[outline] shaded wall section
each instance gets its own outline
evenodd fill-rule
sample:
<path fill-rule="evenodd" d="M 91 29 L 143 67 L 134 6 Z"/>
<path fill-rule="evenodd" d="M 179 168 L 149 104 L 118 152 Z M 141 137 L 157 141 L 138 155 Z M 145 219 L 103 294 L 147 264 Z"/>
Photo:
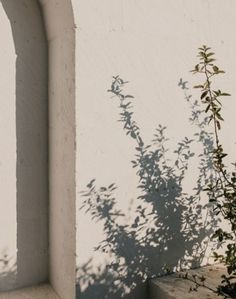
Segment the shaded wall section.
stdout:
<path fill-rule="evenodd" d="M 0 5 L 0 24 L 2 39 L 2 45 L 0 51 L 0 85 L 1 95 L 0 100 L 1 104 L 0 131 L 1 140 L 0 151 L 0 188 L 1 192 L 0 207 L 0 283 L 0 289 L 11 287 L 15 283 L 16 265 L 16 236 L 17 232 L 16 219 L 16 139 L 15 116 L 15 63 L 16 59 L 14 43 L 12 35 L 11 28 L 8 17 Z"/>
<path fill-rule="evenodd" d="M 57 293 L 64 299 L 71 299 L 75 297 L 75 216 L 76 212 L 75 207 L 75 178 L 76 174 L 75 169 L 76 140 L 75 129 L 75 26 L 72 5 L 70 0 L 41 0 L 42 7 L 49 46 L 49 132 L 50 148 L 49 153 L 50 161 L 49 165 L 50 197 L 50 239 L 50 283 Z"/>
<path fill-rule="evenodd" d="M 43 282 L 48 280 L 48 107 L 47 84 L 48 79 L 47 72 L 47 45 L 41 12 L 37 0 L 2 0 L 0 9 L 5 11 L 11 26 L 14 43 L 16 57 L 15 72 L 15 78 L 10 78 L 15 81 L 15 120 L 12 118 L 12 124 L 15 128 L 16 132 L 16 194 L 17 234 L 16 238 L 17 242 L 16 277 L 14 284 L 7 286 L 6 284 L 4 288 L 17 288 Z M 1 238 L 1 244 L 5 239 Z"/>

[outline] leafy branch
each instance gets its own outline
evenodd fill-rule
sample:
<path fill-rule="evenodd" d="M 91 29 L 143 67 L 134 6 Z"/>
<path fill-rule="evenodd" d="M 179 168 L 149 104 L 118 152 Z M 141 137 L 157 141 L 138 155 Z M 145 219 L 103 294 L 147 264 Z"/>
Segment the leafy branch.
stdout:
<path fill-rule="evenodd" d="M 224 276 L 222 283 L 232 290 L 232 286 L 231 282 L 236 276 L 236 193 L 236 169 L 233 171 L 229 171 L 224 162 L 224 160 L 227 155 L 224 150 L 220 140 L 219 134 L 224 120 L 221 114 L 222 106 L 222 97 L 229 96 L 231 95 L 218 89 L 213 89 L 212 84 L 212 78 L 225 72 L 218 67 L 215 63 L 216 59 L 214 57 L 215 53 L 211 52 L 211 48 L 203 45 L 198 54 L 199 62 L 191 72 L 203 75 L 205 79 L 203 83 L 194 87 L 201 89 L 201 94 L 200 98 L 205 107 L 205 111 L 209 117 L 209 123 L 212 123 L 214 134 L 214 145 L 212 153 L 212 160 L 217 176 L 215 180 L 204 189 L 208 193 L 209 201 L 213 203 L 216 215 L 221 215 L 226 221 L 229 224 L 230 230 L 228 231 L 222 228 L 217 228 L 212 238 L 217 238 L 222 246 L 225 242 L 227 245 L 226 250 L 224 255 L 220 255 L 215 252 L 214 253 L 215 260 L 221 261 L 226 265 L 228 274 L 230 276 Z M 234 167 L 236 167 L 236 163 L 233 163 Z"/>

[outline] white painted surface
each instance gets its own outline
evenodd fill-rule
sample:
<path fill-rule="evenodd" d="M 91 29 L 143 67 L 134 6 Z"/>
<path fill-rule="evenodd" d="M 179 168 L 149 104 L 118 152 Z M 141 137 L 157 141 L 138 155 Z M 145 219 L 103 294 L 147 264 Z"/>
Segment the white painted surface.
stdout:
<path fill-rule="evenodd" d="M 17 250 L 16 237 L 17 233 L 16 214 L 16 140 L 15 117 L 15 66 L 16 58 L 13 39 L 11 32 L 11 27 L 7 16 L 2 8 L 0 10 L 0 26 L 3 39 L 2 46 L 0 50 L 0 79 L 1 100 L 0 133 L 1 138 L 0 151 L 0 188 L 1 192 L 0 205 L 0 261 L 0 288 L 8 287 L 14 283 L 15 277 L 15 265 L 17 258 Z M 10 275 L 6 273 L 11 271 Z M 9 260 L 9 264 L 5 262 Z"/>
<path fill-rule="evenodd" d="M 71 1 L 65 0 L 62 1 L 52 0 L 50 1 L 41 1 L 47 33 L 49 52 L 49 146 L 49 170 L 50 190 L 49 194 L 50 200 L 50 265 L 50 282 L 52 286 L 63 299 L 73 299 L 75 295 L 75 195 L 75 90 L 75 28 Z"/>
<path fill-rule="evenodd" d="M 175 146 L 185 136 L 192 138 L 199 128 L 189 125 L 191 108 L 184 98 L 184 93 L 178 85 L 180 77 L 190 81 L 190 86 L 200 80 L 190 77 L 188 71 L 194 66 L 197 47 L 204 43 L 213 47 L 222 66 L 227 70 L 227 75 L 218 82 L 228 91 L 235 95 L 235 65 L 234 56 L 236 45 L 232 37 L 236 24 L 234 16 L 235 4 L 233 0 L 224 2 L 220 0 L 196 1 L 192 0 L 150 1 L 132 0 L 128 1 L 68 0 L 41 0 L 49 44 L 50 170 L 50 279 L 53 286 L 63 299 L 70 299 L 74 297 L 75 251 L 75 212 L 77 223 L 76 248 L 79 287 L 77 294 L 78 299 L 108 299 L 112 298 L 143 299 L 146 295 L 146 278 L 160 271 L 163 265 L 178 266 L 185 258 L 195 256 L 197 263 L 205 263 L 207 237 L 202 229 L 197 230 L 193 241 L 186 242 L 181 221 L 188 200 L 181 202 L 183 193 L 194 195 L 199 162 L 198 156 L 204 150 L 196 141 L 191 149 L 196 155 L 189 162 L 189 170 L 180 186 L 177 170 L 173 181 L 168 181 L 168 199 L 171 204 L 165 208 L 165 199 L 160 200 L 153 216 L 164 226 L 157 231 L 152 217 L 146 215 L 147 224 L 143 226 L 143 232 L 136 236 L 139 227 L 135 227 L 136 207 L 140 205 L 148 212 L 155 206 L 150 202 L 140 200 L 139 180 L 130 162 L 136 155 L 134 140 L 126 136 L 119 119 L 118 102 L 107 93 L 113 74 L 130 81 L 126 92 L 134 95 L 134 119 L 139 124 L 145 144 L 149 144 L 153 138 L 153 133 L 158 124 L 166 125 L 167 146 L 170 150 L 167 156 L 173 163 Z M 29 58 L 28 63 L 35 67 L 24 69 L 25 64 L 20 60 L 24 79 L 21 91 L 39 95 L 45 100 L 45 56 L 40 53 L 46 42 L 37 38 L 42 35 L 42 20 L 32 7 L 32 1 L 23 0 L 16 3 L 24 3 L 21 10 L 16 9 L 14 1 L 2 0 L 5 11 L 10 2 L 10 11 L 21 16 L 24 21 L 21 26 L 15 25 L 13 35 L 21 45 L 22 38 L 29 46 L 24 45 L 21 52 Z M 110 236 L 104 232 L 104 224 L 108 219 L 107 206 L 102 209 L 99 200 L 96 208 L 103 217 L 95 223 L 85 210 L 80 210 L 83 198 L 80 193 L 93 178 L 98 188 L 114 183 L 119 187 L 114 192 L 117 209 L 125 216 L 119 216 Z M 21 285 L 29 282 L 29 274 L 33 284 L 35 277 L 31 271 L 47 275 L 46 267 L 37 259 L 29 259 L 25 257 L 27 270 L 22 275 Z M 225 104 L 226 121 L 223 138 L 227 143 L 227 151 L 233 153 L 235 148 L 234 138 L 229 140 L 227 133 L 234 125 L 234 109 L 229 109 L 233 99 Z M 45 225 L 47 214 L 42 212 L 40 221 L 36 209 L 35 220 L 41 227 L 42 239 L 47 241 Z M 94 248 L 103 240 L 115 246 L 115 252 L 102 253 Z M 18 35 L 22 29 L 28 30 L 33 42 Z M 201 223 L 208 209 L 194 211 Z M 37 172 L 46 157 L 44 147 L 42 156 L 35 165 Z M 14 236 L 16 229 L 13 224 L 9 243 L 14 250 Z M 39 238 L 32 243 L 44 250 L 46 243 Z M 36 141 L 22 151 L 27 155 L 29 150 L 38 146 Z M 14 130 L 11 126 L 10 141 L 14 148 Z M 28 75 L 40 85 L 27 84 Z M 41 269 L 29 270 L 35 260 Z M 22 233 L 35 234 L 35 230 L 25 230 L 22 225 Z M 12 39 L 8 38 L 6 47 L 12 49 Z M 11 216 L 14 224 L 17 218 L 11 208 Z M 8 87 L 11 98 L 14 80 Z M 38 113 L 29 113 L 33 120 L 37 119 Z M 153 233 L 147 239 L 147 231 L 154 227 Z M 9 180 L 13 180 L 14 170 L 12 166 Z M 41 188 L 42 194 L 46 192 L 46 183 L 41 181 L 45 186 Z M 5 18 L 4 29 L 10 31 Z M 30 31 L 36 29 L 41 31 L 35 35 Z M 45 113 L 39 121 L 45 124 Z M 9 55 L 12 64 L 15 59 L 14 55 Z M 178 191 L 171 192 L 172 183 Z M 25 227 L 32 228 L 27 219 Z M 203 245 L 204 255 L 198 253 Z M 200 243 L 198 248 L 194 245 L 196 240 Z M 28 11 L 29 15 L 23 15 L 23 11 Z M 76 26 L 76 48 L 74 42 Z M 43 76 L 39 81 L 38 72 Z M 47 177 L 44 166 L 42 172 Z M 25 244 L 31 244 L 22 238 Z M 9 72 L 15 71 L 9 67 Z M 38 173 L 32 179 L 38 178 Z M 77 206 L 75 211 L 75 196 Z"/>
<path fill-rule="evenodd" d="M 75 15 L 78 26 L 77 35 L 77 145 L 77 254 L 78 280 L 80 284 L 78 288 L 78 298 L 122 298 L 146 298 L 146 278 L 159 272 L 163 266 L 178 266 L 188 256 L 190 264 L 194 265 L 193 256 L 197 264 L 206 263 L 210 247 L 206 247 L 210 226 L 210 222 L 205 231 L 196 225 L 192 239 L 183 222 L 185 208 L 190 206 L 189 199 L 183 200 L 184 194 L 193 195 L 199 173 L 198 168 L 203 147 L 194 135 L 199 130 L 198 125 L 190 125 L 191 108 L 185 99 L 184 91 L 178 86 L 179 79 L 188 80 L 190 87 L 204 79 L 191 76 L 189 72 L 197 62 L 197 48 L 203 44 L 210 45 L 216 53 L 219 65 L 228 72 L 217 81 L 219 87 L 235 95 L 236 62 L 234 56 L 236 45 L 233 33 L 236 27 L 235 9 L 236 5 L 234 1 L 196 1 L 192 0 L 148 1 L 135 0 L 127 1 L 109 1 L 80 0 Z M 120 112 L 117 99 L 110 99 L 108 92 L 113 75 L 119 75 L 130 82 L 126 87 L 127 93 L 135 96 L 133 103 L 134 119 L 140 127 L 145 144 L 150 144 L 158 124 L 167 126 L 166 132 L 169 164 L 173 165 L 177 143 L 186 136 L 195 140 L 190 147 L 195 154 L 189 161 L 189 168 L 182 183 L 177 183 L 178 174 L 173 182 L 167 179 L 169 195 L 165 200 L 165 191 L 157 196 L 157 207 L 154 217 L 159 220 L 154 224 L 151 216 L 146 216 L 147 223 L 143 228 L 143 243 L 134 235 L 139 227 L 135 227 L 136 207 L 140 205 L 150 211 L 153 207 L 152 201 L 148 203 L 137 199 L 140 194 L 139 179 L 131 163 L 137 153 L 135 142 L 123 131 L 123 125 L 118 121 Z M 118 226 L 113 226 L 113 231 L 107 234 L 104 227 L 107 220 L 108 207 L 102 210 L 101 200 L 97 202 L 95 212 L 100 214 L 100 218 L 92 219 L 94 215 L 81 208 L 84 198 L 79 192 L 89 190 L 86 186 L 92 179 L 96 179 L 97 188 L 114 183 L 119 187 L 114 193 L 116 208 L 126 215 L 116 220 Z M 235 109 L 234 98 L 226 99 L 223 113 L 226 119 L 222 137 L 226 144 L 226 151 L 235 154 L 235 137 L 233 130 L 235 123 Z M 193 212 L 199 222 L 204 225 L 204 216 L 207 210 L 194 206 Z M 95 249 L 105 239 L 105 244 L 109 243 L 115 252 L 105 253 Z M 153 243 L 147 236 L 147 230 L 154 226 Z M 200 203 L 204 206 L 208 202 L 204 194 Z M 154 229 L 157 223 L 162 224 L 161 230 Z M 197 98 L 197 93 L 191 89 L 188 92 Z M 119 233 L 122 225 L 126 225 L 125 232 Z M 171 183 L 175 186 L 177 191 L 171 192 Z M 165 207 L 167 201 L 171 204 Z"/>
<path fill-rule="evenodd" d="M 0 244 L 3 255 L 7 249 L 11 261 L 6 264 L 1 259 L 1 264 L 5 265 L 2 270 L 1 277 L 1 290 L 12 289 L 34 284 L 50 279 L 50 282 L 63 299 L 72 299 L 75 295 L 75 117 L 75 40 L 72 7 L 70 1 L 37 1 L 21 0 L 16 2 L 11 0 L 1 0 L 1 33 L 6 36 L 6 41 L 1 50 L 1 64 L 2 109 L 2 133 L 7 133 L 6 141 L 2 137 L 3 143 L 1 156 L 4 161 L 0 175 L 5 178 L 6 182 L 1 182 L 1 192 L 10 199 L 2 198 L 1 203 L 2 207 Z M 50 142 L 49 159 L 49 179 L 50 211 L 48 199 L 48 130 Z M 42 4 L 46 32 L 48 40 L 48 46 L 45 39 L 42 14 L 38 3 Z M 48 128 L 48 84 L 49 86 L 49 131 Z M 8 268 L 13 267 L 16 262 L 15 272 L 11 274 Z M 48 245 L 50 245 L 50 262 L 48 262 Z M 47 56 L 48 52 L 50 61 L 48 66 Z M 48 217 L 50 217 L 50 230 L 48 224 Z M 6 233 L 7 226 L 11 228 Z M 5 172 L 6 164 L 8 173 Z"/>
<path fill-rule="evenodd" d="M 1 89 L 2 93 L 1 102 L 1 162 L 2 166 L 0 170 L 1 190 L 1 227 L 0 244 L 1 256 L 6 249 L 6 260 L 10 260 L 1 273 L 0 290 L 12 289 L 47 281 L 48 277 L 48 151 L 47 140 L 48 122 L 47 108 L 48 104 L 47 87 L 47 52 L 46 41 L 42 18 L 39 6 L 36 0 L 32 1 L 22 0 L 16 1 L 2 0 L 0 5 L 1 19 L 1 31 L 3 38 L 3 44 L 1 51 Z"/>
<path fill-rule="evenodd" d="M 5 252 L 8 245 L 11 260 L 3 270 L 1 282 L 2 290 L 16 288 L 41 282 L 50 279 L 51 284 L 62 297 L 72 299 L 75 295 L 75 123 L 74 72 L 75 64 L 74 60 L 75 48 L 73 15 L 70 1 L 41 1 L 48 42 L 48 46 L 45 39 L 42 15 L 37 1 L 21 0 L 16 2 L 2 0 L 1 13 L 1 32 L 7 37 L 1 52 L 1 66 L 2 106 L 5 103 L 2 113 L 1 121 L 7 124 L 1 126 L 3 131 L 8 133 L 4 144 L 1 148 L 3 152 L 1 156 L 7 166 L 9 175 L 0 172 L 6 181 L 2 186 L 2 194 L 9 198 L 6 205 L 6 199 L 2 198 L 1 204 L 10 211 L 2 213 L 8 217 L 1 217 L 2 224 L 1 250 Z M 47 145 L 48 131 L 50 140 L 49 162 L 50 185 L 49 189 L 50 201 L 50 211 L 48 199 L 48 149 Z M 14 266 L 10 263 L 16 263 L 16 270 L 11 276 L 16 279 L 11 282 L 10 272 L 6 271 L 6 267 Z M 49 86 L 49 131 L 48 126 L 48 84 Z M 48 266 L 48 248 L 50 244 L 50 262 Z M 48 67 L 47 60 L 48 52 L 50 62 Z M 51 218 L 48 226 L 48 217 Z"/>
<path fill-rule="evenodd" d="M 7 75 L 0 83 L 4 86 L 3 94 L 9 98 L 3 115 L 10 125 L 7 140 L 8 144 L 4 143 L 7 150 L 2 149 L 6 155 L 12 155 L 8 167 L 10 174 L 7 179 L 11 183 L 3 185 L 10 195 L 3 190 L 6 197 L 12 195 L 12 203 L 8 200 L 9 206 L 2 204 L 11 211 L 7 219 L 11 224 L 9 239 L 1 234 L 1 244 L 10 243 L 13 254 L 19 253 L 16 263 L 17 271 L 17 277 L 15 282 L 1 280 L 3 290 L 34 284 L 48 279 L 48 270 L 50 266 L 50 283 L 63 298 L 73 298 L 75 294 L 75 184 L 75 127 L 74 70 L 75 66 L 74 57 L 74 26 L 72 10 L 70 1 L 41 1 L 49 46 L 49 81 L 48 83 L 47 48 L 44 37 L 43 22 L 39 7 L 37 2 L 24 0 L 15 2 L 2 0 L 1 12 L 4 18 L 0 21 L 5 25 L 1 29 L 8 39 L 2 51 L 9 52 L 7 57 L 2 56 L 2 73 Z M 47 136 L 48 131 L 47 110 L 47 88 L 49 82 L 50 114 L 49 132 L 50 144 L 50 240 L 48 240 L 48 193 Z M 47 258 L 48 241 L 50 245 L 50 265 Z M 19 189 L 7 188 L 9 184 L 16 187 L 16 182 Z M 18 57 L 15 61 L 14 49 Z M 4 65 L 13 67 L 7 69 Z M 5 220 L 4 225 L 9 226 Z M 19 198 L 16 199 L 16 192 Z"/>

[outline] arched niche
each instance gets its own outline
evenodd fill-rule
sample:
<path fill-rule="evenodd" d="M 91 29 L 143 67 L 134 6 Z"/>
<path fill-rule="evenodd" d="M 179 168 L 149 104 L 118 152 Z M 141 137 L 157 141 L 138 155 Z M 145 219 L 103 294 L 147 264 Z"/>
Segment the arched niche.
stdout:
<path fill-rule="evenodd" d="M 42 1 L 32 0 L 1 0 L 2 8 L 9 19 L 16 55 L 15 72 L 15 99 L 16 165 L 16 252 L 14 279 L 9 285 L 8 289 L 14 289 L 49 281 L 56 292 L 64 299 L 74 298 L 75 294 L 75 38 L 73 13 L 71 1 L 61 0 Z"/>

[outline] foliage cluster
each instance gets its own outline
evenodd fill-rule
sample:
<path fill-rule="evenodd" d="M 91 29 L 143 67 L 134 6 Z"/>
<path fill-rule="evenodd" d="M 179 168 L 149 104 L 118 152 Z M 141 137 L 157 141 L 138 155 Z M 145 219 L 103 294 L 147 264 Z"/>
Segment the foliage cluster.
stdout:
<path fill-rule="evenodd" d="M 226 73 L 215 64 L 215 53 L 212 52 L 210 47 L 203 45 L 199 50 L 198 56 L 199 62 L 192 71 L 195 74 L 199 74 L 204 76 L 204 82 L 194 87 L 201 89 L 201 94 L 200 98 L 205 107 L 205 111 L 209 117 L 209 122 L 213 127 L 215 140 L 212 155 L 213 164 L 216 174 L 216 179 L 205 188 L 208 194 L 210 202 L 214 204 L 214 211 L 216 215 L 221 215 L 228 225 L 229 229 L 223 227 L 217 228 L 213 236 L 213 238 L 217 239 L 221 245 L 226 245 L 226 249 L 224 255 L 214 252 L 214 259 L 224 263 L 227 268 L 228 275 L 223 276 L 223 286 L 220 286 L 220 289 L 225 291 L 235 298 L 236 292 L 234 283 L 232 283 L 236 277 L 236 194 L 236 163 L 233 164 L 234 170 L 230 171 L 225 162 L 225 157 L 227 156 L 221 143 L 219 131 L 221 130 L 223 120 L 222 113 L 222 101 L 223 97 L 230 96 L 230 94 L 214 88 L 212 80 L 215 76 Z"/>

